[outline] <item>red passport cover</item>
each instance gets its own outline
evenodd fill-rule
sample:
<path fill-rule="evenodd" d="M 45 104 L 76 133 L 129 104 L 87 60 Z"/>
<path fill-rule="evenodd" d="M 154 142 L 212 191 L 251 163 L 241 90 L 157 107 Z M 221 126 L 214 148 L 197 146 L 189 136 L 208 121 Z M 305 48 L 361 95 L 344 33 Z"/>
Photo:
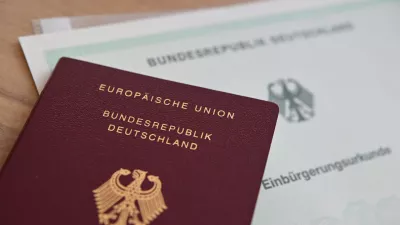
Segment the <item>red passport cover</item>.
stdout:
<path fill-rule="evenodd" d="M 9 225 L 142 225 L 146 224 L 159 225 L 250 225 L 261 183 L 278 114 L 278 107 L 273 103 L 146 76 L 63 57 L 56 67 L 0 175 L 0 224 Z"/>

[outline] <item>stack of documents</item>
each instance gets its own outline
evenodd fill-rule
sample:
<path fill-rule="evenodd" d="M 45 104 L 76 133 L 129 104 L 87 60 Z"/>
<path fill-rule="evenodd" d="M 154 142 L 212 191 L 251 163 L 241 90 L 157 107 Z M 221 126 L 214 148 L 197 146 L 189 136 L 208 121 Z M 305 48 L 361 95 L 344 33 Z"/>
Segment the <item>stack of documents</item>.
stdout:
<path fill-rule="evenodd" d="M 65 56 L 151 76 L 274 102 L 280 106 L 280 113 L 253 220 L 253 225 L 400 225 L 400 180 L 396 177 L 400 167 L 400 156 L 399 119 L 400 111 L 398 87 L 400 70 L 400 0 L 329 0 L 319 1 L 290 1 L 261 2 L 145 18 L 100 26 L 77 29 L 62 29 L 58 32 L 40 32 L 45 34 L 21 37 L 20 41 L 38 91 L 41 92 L 58 60 Z"/>
<path fill-rule="evenodd" d="M 82 28 L 87 28 L 93 26 L 109 24 L 121 22 L 130 21 L 142 18 L 153 17 L 163 15 L 168 13 L 148 13 L 144 14 L 122 14 L 100 15 L 79 16 L 71 17 L 63 17 L 49 18 L 37 19 L 32 21 L 33 30 L 35 34 L 42 34 Z M 177 13 L 175 12 L 168 12 L 171 13 Z"/>

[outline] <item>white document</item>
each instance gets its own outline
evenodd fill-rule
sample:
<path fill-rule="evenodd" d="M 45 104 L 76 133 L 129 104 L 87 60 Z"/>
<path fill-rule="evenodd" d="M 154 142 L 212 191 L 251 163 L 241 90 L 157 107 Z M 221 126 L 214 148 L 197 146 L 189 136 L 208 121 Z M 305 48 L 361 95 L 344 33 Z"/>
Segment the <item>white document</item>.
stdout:
<path fill-rule="evenodd" d="M 159 12 L 160 13 L 128 14 L 122 14 L 100 15 L 77 16 L 71 17 L 61 17 L 47 18 L 37 19 L 32 21 L 33 30 L 35 34 L 44 34 L 77 29 L 86 28 L 94 26 L 104 25 L 136 20 L 145 18 L 158 16 L 170 13 L 177 13 L 175 12 Z"/>
<path fill-rule="evenodd" d="M 252 225 L 400 225 L 400 181 L 397 174 L 400 169 L 399 106 L 399 95 L 397 89 L 400 71 L 400 0 L 326 1 L 257 3 L 189 13 L 95 28 L 20 38 L 20 41 L 37 87 L 41 91 L 59 58 L 66 56 L 161 78 L 276 102 L 280 107 L 280 114 Z"/>
<path fill-rule="evenodd" d="M 32 24 L 33 30 L 35 34 L 44 34 L 77 29 L 86 28 L 90 27 L 117 23 L 136 20 L 150 17 L 154 17 L 176 13 L 182 12 L 184 11 L 170 11 L 166 12 L 161 12 L 141 13 L 119 14 L 97 15 L 78 16 L 66 17 L 60 17 L 44 18 L 32 20 Z M 261 0 L 243 0 L 243 2 L 259 1 Z M 187 11 L 193 11 L 198 9 L 192 9 Z M 272 1 L 274 0 L 267 0 Z"/>

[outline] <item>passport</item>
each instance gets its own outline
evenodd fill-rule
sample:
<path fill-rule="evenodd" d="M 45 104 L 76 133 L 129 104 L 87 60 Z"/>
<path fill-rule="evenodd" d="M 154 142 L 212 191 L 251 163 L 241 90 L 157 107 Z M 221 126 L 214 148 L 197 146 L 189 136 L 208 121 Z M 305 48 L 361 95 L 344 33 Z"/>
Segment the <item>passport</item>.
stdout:
<path fill-rule="evenodd" d="M 169 225 L 173 224 L 210 225 L 247 225 L 251 222 L 278 115 L 278 106 L 270 102 L 183 84 L 67 58 L 61 58 L 44 89 L 0 174 L 0 224 L 13 225 L 69 225 L 73 224 L 92 225 Z"/>

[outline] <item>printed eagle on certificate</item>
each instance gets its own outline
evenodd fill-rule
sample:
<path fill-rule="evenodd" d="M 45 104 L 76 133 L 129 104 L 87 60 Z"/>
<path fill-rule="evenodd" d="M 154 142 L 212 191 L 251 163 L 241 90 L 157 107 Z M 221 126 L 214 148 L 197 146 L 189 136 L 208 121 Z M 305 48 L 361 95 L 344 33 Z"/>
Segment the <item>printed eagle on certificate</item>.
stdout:
<path fill-rule="evenodd" d="M 130 171 L 126 169 L 120 169 L 113 174 L 109 180 L 93 191 L 98 211 L 99 221 L 100 224 L 109 225 L 126 225 L 130 224 L 135 225 L 146 225 L 158 217 L 163 211 L 167 209 L 161 190 L 162 184 L 158 176 L 148 175 L 147 178 L 153 185 L 149 190 L 142 190 L 141 186 L 146 177 L 147 172 L 142 170 L 137 169 L 132 172 L 133 181 L 126 186 L 120 183 L 120 177 L 131 175 Z"/>

